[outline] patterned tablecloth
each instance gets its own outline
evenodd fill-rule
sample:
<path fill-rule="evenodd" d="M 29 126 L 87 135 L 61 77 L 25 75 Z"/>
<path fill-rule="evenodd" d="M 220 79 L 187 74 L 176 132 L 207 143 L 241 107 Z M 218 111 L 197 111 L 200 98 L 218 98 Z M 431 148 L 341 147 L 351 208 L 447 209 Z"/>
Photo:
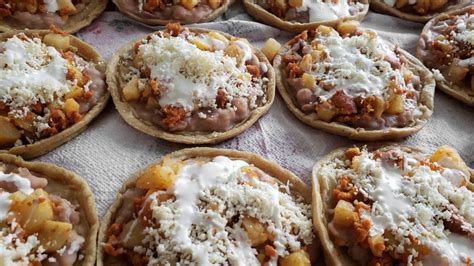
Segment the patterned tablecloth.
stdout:
<path fill-rule="evenodd" d="M 89 127 L 84 133 L 38 160 L 57 164 L 75 172 L 87 181 L 95 196 L 100 217 L 102 217 L 124 181 L 135 172 L 169 152 L 186 147 L 153 138 L 133 129 L 123 121 L 110 101 L 107 108 Z M 309 127 L 300 122 L 289 112 L 279 95 L 269 113 L 258 121 L 255 125 L 239 136 L 215 147 L 230 148 L 258 153 L 292 171 L 310 185 L 311 168 L 315 161 L 333 149 L 356 143 L 341 137 L 332 135 Z M 435 113 L 423 130 L 401 142 L 431 149 L 443 144 L 449 144 L 456 148 L 471 167 L 474 167 L 474 108 L 470 108 L 450 98 L 437 90 L 435 102 Z M 79 37 L 95 46 L 106 61 L 121 46 L 127 42 L 141 37 L 153 30 L 134 22 L 117 12 L 106 12 L 90 26 L 78 33 Z M 282 42 L 288 40 L 292 35 L 262 24 L 253 22 L 237 2 L 218 22 L 202 24 L 198 27 L 218 29 L 236 36 L 248 38 L 254 45 L 260 47 L 267 38 L 272 37 Z M 404 21 L 399 19 L 371 12 L 361 25 L 376 30 L 380 35 L 413 53 L 417 39 L 423 25 Z"/>

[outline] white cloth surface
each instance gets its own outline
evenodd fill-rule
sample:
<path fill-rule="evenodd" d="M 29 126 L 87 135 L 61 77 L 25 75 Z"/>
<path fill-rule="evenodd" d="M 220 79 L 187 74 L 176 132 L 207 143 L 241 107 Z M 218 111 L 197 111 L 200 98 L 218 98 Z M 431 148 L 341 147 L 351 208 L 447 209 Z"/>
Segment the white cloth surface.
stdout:
<path fill-rule="evenodd" d="M 38 159 L 42 161 L 53 163 L 73 171 L 86 180 L 92 190 L 96 200 L 99 216 L 102 217 L 113 200 L 124 181 L 137 171 L 168 153 L 188 146 L 176 144 L 153 138 L 134 129 L 123 121 L 111 102 L 106 109 L 89 127 L 83 134 Z M 292 171 L 309 184 L 311 184 L 311 170 L 314 162 L 335 148 L 352 145 L 356 142 L 306 126 L 289 112 L 281 99 L 278 95 L 271 110 L 254 125 L 242 134 L 214 147 L 234 149 L 258 153 Z M 458 102 L 437 90 L 435 98 L 435 112 L 429 122 L 419 133 L 398 142 L 420 146 L 432 150 L 441 145 L 448 144 L 456 148 L 470 166 L 474 168 L 474 139 L 472 135 L 474 131 L 474 109 Z M 106 12 L 90 26 L 78 33 L 79 37 L 95 46 L 106 61 L 122 45 L 153 31 L 129 19 L 117 12 Z M 247 38 L 259 48 L 267 38 L 272 37 L 282 42 L 287 41 L 292 35 L 262 24 L 251 21 L 238 2 L 232 6 L 218 22 L 200 24 L 199 27 L 218 29 L 236 36 Z M 370 12 L 363 22 L 363 26 L 374 29 L 383 37 L 414 53 L 417 39 L 423 25 L 405 21 L 392 17 Z"/>

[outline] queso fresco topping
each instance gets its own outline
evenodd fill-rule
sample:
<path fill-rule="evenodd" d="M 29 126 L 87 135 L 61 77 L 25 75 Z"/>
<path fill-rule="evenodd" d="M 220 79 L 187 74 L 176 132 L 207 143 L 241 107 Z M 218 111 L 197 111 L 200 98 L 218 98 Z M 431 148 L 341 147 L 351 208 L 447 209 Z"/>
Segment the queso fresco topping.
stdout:
<path fill-rule="evenodd" d="M 328 122 L 338 122 L 354 128 L 362 128 L 370 130 L 389 128 L 401 128 L 413 126 L 423 114 L 419 108 L 420 93 L 423 87 L 423 81 L 396 47 L 391 47 L 377 36 L 375 32 L 358 28 L 358 23 L 351 21 L 339 23 L 337 30 L 324 26 L 319 26 L 316 30 L 306 31 L 296 37 L 287 44 L 291 47 L 282 55 L 281 71 L 285 72 L 287 86 L 290 94 L 295 98 L 297 107 L 307 115 L 312 115 L 317 120 Z"/>
<path fill-rule="evenodd" d="M 22 33 L 18 33 L 0 44 L 0 149 L 29 144 L 54 135 L 81 121 L 82 117 L 90 110 L 105 93 L 105 86 L 103 74 L 97 70 L 95 66 L 70 50 L 70 36 L 54 33 L 50 33 L 42 37 L 29 37 Z"/>
<path fill-rule="evenodd" d="M 252 111 L 266 103 L 266 90 L 269 81 L 267 77 L 268 66 L 255 55 L 250 45 L 246 40 L 237 38 L 228 38 L 217 32 L 201 33 L 194 32 L 175 24 L 168 24 L 167 29 L 148 36 L 134 45 L 134 49 L 122 57 L 119 70 L 122 80 L 122 91 L 123 99 L 133 107 L 136 116 L 169 131 L 202 131 L 206 132 L 219 131 L 225 131 L 249 118 Z"/>
<path fill-rule="evenodd" d="M 280 183 L 256 167 L 240 160 L 236 160 L 223 156 L 212 158 L 199 158 L 183 160 L 167 158 L 160 164 L 149 167 L 137 180 L 136 187 L 128 189 L 123 195 L 122 205 L 108 231 L 108 242 L 104 247 L 106 253 L 111 256 L 125 256 L 130 260 L 143 265 L 191 264 L 250 265 L 266 264 L 271 265 L 310 265 L 311 246 L 313 239 L 310 205 L 306 204 L 300 196 L 290 194 L 290 187 Z"/>
<path fill-rule="evenodd" d="M 365 149 L 352 148 L 347 150 L 344 156 L 324 165 L 318 173 L 323 177 L 335 177 L 337 184 L 333 191 L 333 204 L 328 225 L 330 236 L 336 245 L 346 247 L 349 255 L 359 263 L 374 265 L 396 265 L 400 264 L 421 265 L 472 265 L 474 261 L 474 188 L 470 180 L 471 172 L 455 150 L 447 146 L 443 146 L 430 155 L 413 152 L 397 147 L 370 152 Z"/>

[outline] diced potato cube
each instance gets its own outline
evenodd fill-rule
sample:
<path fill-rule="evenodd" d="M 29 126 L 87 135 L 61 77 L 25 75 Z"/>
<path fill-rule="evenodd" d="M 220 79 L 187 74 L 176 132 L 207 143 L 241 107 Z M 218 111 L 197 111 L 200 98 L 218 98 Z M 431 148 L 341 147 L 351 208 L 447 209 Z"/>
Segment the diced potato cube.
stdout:
<path fill-rule="evenodd" d="M 268 240 L 268 235 L 265 228 L 257 219 L 249 217 L 247 217 L 243 219 L 242 223 L 243 227 L 247 234 L 249 240 L 252 247 L 255 247 L 260 245 L 264 243 Z"/>
<path fill-rule="evenodd" d="M 305 251 L 304 250 L 300 250 L 295 252 L 294 252 L 284 257 L 282 257 L 279 261 L 279 265 L 282 266 L 310 266 L 311 264 L 310 258 L 309 254 Z"/>
<path fill-rule="evenodd" d="M 326 36 L 330 34 L 333 30 L 333 28 L 323 25 L 319 25 L 316 30 L 324 36 Z"/>
<path fill-rule="evenodd" d="M 17 140 L 21 137 L 21 134 L 19 130 L 11 123 L 7 117 L 0 116 L 0 147 L 6 147 L 13 146 Z"/>
<path fill-rule="evenodd" d="M 36 13 L 38 9 L 38 4 L 36 0 L 28 0 L 30 1 L 26 1 L 25 7 L 28 12 L 32 14 Z"/>
<path fill-rule="evenodd" d="M 303 73 L 303 75 L 301 77 L 302 84 L 304 88 L 314 89 L 315 85 L 316 84 L 315 79 L 313 75 L 307 73 Z"/>
<path fill-rule="evenodd" d="M 172 168 L 167 166 L 153 165 L 147 169 L 144 173 L 137 181 L 137 187 L 143 189 L 153 189 L 166 190 L 172 187 L 175 181 L 176 175 Z"/>
<path fill-rule="evenodd" d="M 459 59 L 455 59 L 448 68 L 447 73 L 448 79 L 449 81 L 458 82 L 463 80 L 466 76 L 469 71 L 470 70 L 466 67 L 459 66 Z"/>
<path fill-rule="evenodd" d="M 349 35 L 355 33 L 357 29 L 360 24 L 359 21 L 353 20 L 351 20 L 347 21 L 339 22 L 336 28 L 340 35 Z"/>
<path fill-rule="evenodd" d="M 53 221 L 45 221 L 38 232 L 38 238 L 43 248 L 45 248 L 46 252 L 52 252 L 56 251 L 60 249 L 65 245 L 67 241 L 70 236 L 72 229 L 72 224 L 63 222 Z"/>
<path fill-rule="evenodd" d="M 21 201 L 13 201 L 11 205 L 10 209 L 13 213 L 17 221 L 26 232 L 28 234 L 36 232 L 40 229 L 45 221 L 52 220 L 54 216 L 52 206 L 48 196 L 47 192 L 41 189 L 37 189 L 34 193 L 30 195 L 25 199 Z"/>
<path fill-rule="evenodd" d="M 435 162 L 442 166 L 447 168 L 456 169 L 462 171 L 469 179 L 470 175 L 470 172 L 466 164 L 457 151 L 453 148 L 447 145 L 444 145 L 440 147 L 431 155 L 430 160 L 431 162 Z"/>
<path fill-rule="evenodd" d="M 215 10 L 216 9 L 220 7 L 222 3 L 222 1 L 220 0 L 208 0 L 208 3 L 211 8 Z"/>
<path fill-rule="evenodd" d="M 52 46 L 56 48 L 61 50 L 65 50 L 69 48 L 70 46 L 70 37 L 67 35 L 63 35 L 55 33 L 50 33 L 46 35 L 45 35 L 43 39 L 43 42 L 47 45 Z"/>
<path fill-rule="evenodd" d="M 193 39 L 191 42 L 199 49 L 203 51 L 208 51 L 212 48 L 209 45 L 197 39 Z"/>
<path fill-rule="evenodd" d="M 71 117 L 75 114 L 73 113 L 79 113 L 80 107 L 79 103 L 77 103 L 77 101 L 72 98 L 70 98 L 66 100 L 64 104 L 64 111 L 67 117 Z"/>
<path fill-rule="evenodd" d="M 287 8 L 287 4 L 286 0 L 275 0 L 274 3 L 275 7 L 278 9 L 283 10 L 281 11 L 285 12 Z"/>
<path fill-rule="evenodd" d="M 385 251 L 384 239 L 382 235 L 379 234 L 372 237 L 369 237 L 368 240 L 369 246 L 371 250 L 373 255 L 377 257 L 381 257 L 383 253 L 384 249 Z"/>
<path fill-rule="evenodd" d="M 180 0 L 181 5 L 186 8 L 186 9 L 191 10 L 199 3 L 199 0 Z"/>
<path fill-rule="evenodd" d="M 386 110 L 387 113 L 392 114 L 399 114 L 405 111 L 404 103 L 404 99 L 403 95 L 393 93 L 389 100 L 389 104 L 387 109 Z"/>
<path fill-rule="evenodd" d="M 84 92 L 83 88 L 78 86 L 73 86 L 69 92 L 65 95 L 66 99 L 72 98 L 77 99 L 83 96 Z"/>
<path fill-rule="evenodd" d="M 380 118 L 384 111 L 385 107 L 385 102 L 382 98 L 375 96 L 374 107 L 374 115 L 376 118 Z"/>
<path fill-rule="evenodd" d="M 139 81 L 138 77 L 136 76 L 134 76 L 125 86 L 123 89 L 123 94 L 126 101 L 134 101 L 139 99 L 140 97 L 140 93 L 138 85 Z"/>
<path fill-rule="evenodd" d="M 228 56 L 233 57 L 237 59 L 237 62 L 239 62 L 243 55 L 241 48 L 235 44 L 231 44 L 224 49 L 224 54 Z"/>
<path fill-rule="evenodd" d="M 335 224 L 340 225 L 338 226 L 348 227 L 353 225 L 353 213 L 355 209 L 355 208 L 352 203 L 348 202 L 344 200 L 339 200 L 335 208 L 333 220 Z"/>
<path fill-rule="evenodd" d="M 132 249 L 136 246 L 139 246 L 143 244 L 142 241 L 143 240 L 145 236 L 144 231 L 146 227 L 144 223 L 139 219 L 136 219 L 129 221 L 124 227 L 119 237 L 119 239 L 122 245 L 126 248 Z"/>
<path fill-rule="evenodd" d="M 84 82 L 84 76 L 81 71 L 78 68 L 71 66 L 68 69 L 67 78 L 71 80 L 76 80 L 78 86 L 82 86 L 84 85 L 83 80 Z"/>
<path fill-rule="evenodd" d="M 223 41 L 221 42 L 228 43 L 229 41 L 226 37 L 219 33 L 214 31 L 210 31 L 208 34 L 208 36 L 216 40 Z"/>
<path fill-rule="evenodd" d="M 76 8 L 72 2 L 72 0 L 57 0 L 57 2 L 61 15 L 66 15 L 72 13 L 76 11 Z"/>
<path fill-rule="evenodd" d="M 270 62 L 272 62 L 274 57 L 277 55 L 281 47 L 281 45 L 279 42 L 272 38 L 269 38 L 264 44 L 263 48 L 261 50 L 265 55 Z"/>
<path fill-rule="evenodd" d="M 407 5 L 408 4 L 408 0 L 396 0 L 395 5 L 396 8 L 399 9 Z"/>
<path fill-rule="evenodd" d="M 326 52 L 322 50 L 314 50 L 312 51 L 311 52 L 312 57 L 314 61 L 315 62 L 319 62 L 324 60 L 325 58 L 326 60 Z"/>
<path fill-rule="evenodd" d="M 36 129 L 33 123 L 36 114 L 29 113 L 27 116 L 19 118 L 13 118 L 11 121 L 16 127 L 24 130 L 28 132 L 33 133 L 37 130 Z"/>
<path fill-rule="evenodd" d="M 318 104 L 315 108 L 317 113 L 318 119 L 319 119 L 326 122 L 330 122 L 335 115 L 337 114 L 337 110 L 330 104 L 327 102 L 323 102 L 322 104 Z"/>
<path fill-rule="evenodd" d="M 301 7 L 303 4 L 303 0 L 289 0 L 288 3 L 289 6 L 295 8 Z"/>
<path fill-rule="evenodd" d="M 305 72 L 310 71 L 312 67 L 312 63 L 313 59 L 311 54 L 305 54 L 300 62 L 299 66 L 301 70 Z"/>

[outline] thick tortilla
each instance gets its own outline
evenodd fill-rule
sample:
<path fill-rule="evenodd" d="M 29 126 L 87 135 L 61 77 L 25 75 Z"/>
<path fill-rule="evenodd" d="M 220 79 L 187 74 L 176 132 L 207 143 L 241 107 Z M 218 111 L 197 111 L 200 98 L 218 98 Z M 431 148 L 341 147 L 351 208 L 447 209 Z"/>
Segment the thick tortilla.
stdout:
<path fill-rule="evenodd" d="M 85 7 L 82 11 L 76 14 L 70 16 L 63 27 L 59 27 L 62 31 L 70 33 L 74 33 L 87 26 L 91 24 L 105 9 L 107 5 L 108 0 L 92 0 Z M 0 20 L 0 32 L 5 32 L 13 30 L 22 30 L 26 28 L 20 24 L 22 23 L 11 23 Z"/>
<path fill-rule="evenodd" d="M 419 109 L 423 114 L 414 126 L 402 128 L 391 128 L 376 130 L 366 130 L 362 128 L 355 128 L 336 122 L 326 122 L 321 120 L 317 120 L 315 113 L 309 114 L 305 114 L 296 106 L 294 96 L 289 93 L 289 86 L 286 77 L 286 72 L 281 67 L 281 61 L 283 56 L 291 46 L 287 44 L 281 48 L 279 53 L 274 59 L 273 63 L 277 80 L 277 87 L 279 92 L 289 109 L 296 117 L 309 126 L 334 134 L 347 137 L 355 140 L 368 141 L 387 140 L 405 137 L 413 134 L 419 131 L 426 123 L 433 113 L 434 103 L 435 80 L 432 74 L 420 61 L 410 54 L 402 49 L 398 49 L 403 56 L 408 60 L 411 70 L 420 75 L 421 80 L 424 86 L 420 94 L 419 105 Z"/>
<path fill-rule="evenodd" d="M 474 5 L 470 5 L 458 10 L 451 10 L 450 12 L 442 14 L 434 18 L 427 23 L 424 27 L 417 44 L 416 53 L 417 58 L 423 61 L 423 51 L 427 49 L 426 44 L 429 40 L 430 31 L 433 26 L 439 22 L 446 19 L 451 15 L 455 15 L 462 14 L 468 12 L 472 8 L 474 8 Z M 474 106 L 474 91 L 468 86 L 461 86 L 452 83 L 445 80 L 437 80 L 437 85 L 442 91 L 456 99 L 470 106 Z"/>
<path fill-rule="evenodd" d="M 299 33 L 305 30 L 313 29 L 320 25 L 324 25 L 334 27 L 339 23 L 343 21 L 352 20 L 362 21 L 365 17 L 368 11 L 369 7 L 369 3 L 364 3 L 364 9 L 352 16 L 346 17 L 341 18 L 336 20 L 322 21 L 318 21 L 303 23 L 292 21 L 288 21 L 281 18 L 264 9 L 264 8 L 257 4 L 255 0 L 244 0 L 243 2 L 246 10 L 253 18 L 264 23 L 281 29 L 286 31 L 291 32 Z"/>
<path fill-rule="evenodd" d="M 83 260 L 77 262 L 73 265 L 94 265 L 96 256 L 97 243 L 96 243 L 99 224 L 94 198 L 86 182 L 75 174 L 67 170 L 51 164 L 36 162 L 27 162 L 16 156 L 7 154 L 0 154 L 0 162 L 26 168 L 32 172 L 48 180 L 48 186 L 44 189 L 48 192 L 66 199 L 76 206 L 79 205 L 78 210 L 80 214 L 80 223 L 74 226 L 78 234 L 85 238 L 85 243 L 82 251 L 85 256 Z"/>
<path fill-rule="evenodd" d="M 332 192 L 336 185 L 336 178 L 334 177 L 328 180 L 319 175 L 320 169 L 325 165 L 331 162 L 337 158 L 343 158 L 346 148 L 341 148 L 333 151 L 321 159 L 314 165 L 312 173 L 312 182 L 313 186 L 312 191 L 312 200 L 313 222 L 315 228 L 319 235 L 322 245 L 326 261 L 328 264 L 336 266 L 357 265 L 355 261 L 348 255 L 344 248 L 336 245 L 331 241 L 327 227 L 330 218 L 328 212 L 329 209 L 333 209 L 335 205 Z M 399 147 L 403 150 L 410 153 L 416 153 L 429 154 L 422 149 L 410 146 L 400 145 L 396 144 L 388 145 L 381 144 L 367 147 L 369 151 L 382 150 L 389 150 L 395 147 Z M 474 171 L 471 169 L 471 180 L 474 180 Z"/>
<path fill-rule="evenodd" d="M 311 202 L 311 188 L 295 175 L 282 167 L 265 159 L 259 155 L 252 153 L 234 150 L 210 148 L 191 148 L 177 151 L 164 156 L 170 158 L 186 159 L 202 157 L 210 158 L 218 156 L 226 156 L 232 159 L 243 160 L 253 165 L 286 185 L 289 181 L 292 185 L 291 190 L 304 198 L 307 203 Z M 102 220 L 99 232 L 99 246 L 107 241 L 107 233 L 108 227 L 112 224 L 116 214 L 122 205 L 123 195 L 128 189 L 134 187 L 138 178 L 144 173 L 145 168 L 128 179 L 120 190 L 115 201 L 111 206 Z M 105 254 L 100 247 L 97 252 L 97 266 L 108 265 L 127 265 L 126 261 L 120 260 L 116 258 L 111 258 Z M 150 165 L 160 164 L 163 160 L 163 157 Z"/>
<path fill-rule="evenodd" d="M 24 145 L 10 148 L 6 150 L 0 150 L 0 152 L 7 152 L 12 154 L 19 155 L 26 159 L 37 157 L 50 151 L 63 144 L 83 132 L 91 121 L 104 109 L 108 101 L 110 95 L 109 93 L 105 93 L 91 110 L 87 114 L 83 116 L 81 121 L 75 124 L 63 131 L 53 136 L 43 139 L 37 141 L 32 144 Z M 76 50 L 75 53 L 90 62 L 94 63 L 96 68 L 103 73 L 105 72 L 105 64 L 103 63 L 100 55 L 93 47 L 79 39 L 71 35 L 71 45 Z M 29 30 L 25 31 L 16 31 L 0 34 L 0 41 L 3 41 L 21 32 L 25 33 L 28 36 L 40 36 L 42 37 L 51 32 L 47 30 Z"/>
<path fill-rule="evenodd" d="M 107 84 L 116 108 L 122 117 L 129 125 L 142 132 L 152 136 L 172 142 L 188 144 L 215 144 L 234 137 L 238 135 L 250 127 L 262 116 L 270 109 L 275 97 L 275 75 L 272 67 L 263 53 L 253 47 L 253 51 L 261 61 L 267 65 L 268 69 L 267 76 L 269 80 L 266 93 L 267 101 L 261 106 L 251 111 L 250 117 L 244 121 L 236 125 L 228 131 L 220 132 L 186 132 L 182 131 L 174 133 L 168 131 L 152 123 L 139 119 L 134 113 L 132 106 L 126 102 L 123 98 L 121 90 L 125 84 L 122 75 L 117 69 L 121 61 L 121 56 L 131 50 L 136 40 L 125 45 L 114 54 L 107 67 Z M 212 31 L 206 29 L 191 28 L 191 32 L 202 33 Z M 231 36 L 222 32 L 219 33 L 229 38 Z"/>
<path fill-rule="evenodd" d="M 424 23 L 428 21 L 434 17 L 442 13 L 453 10 L 457 10 L 462 7 L 470 3 L 470 0 L 456 0 L 456 4 L 451 4 L 448 2 L 446 6 L 441 10 L 431 14 L 427 15 L 418 15 L 415 13 L 408 13 L 400 10 L 387 4 L 382 0 L 370 0 L 370 7 L 375 11 L 381 13 L 387 14 L 398 17 L 402 19 L 417 22 Z"/>
<path fill-rule="evenodd" d="M 166 20 L 167 19 L 145 18 L 138 13 L 131 12 L 126 10 L 114 0 L 111 1 L 116 5 L 120 12 L 121 12 L 133 19 L 142 23 L 149 26 L 163 26 L 169 23 L 175 22 L 179 22 L 181 24 L 185 24 L 202 23 L 212 21 L 223 14 L 228 9 L 231 4 L 233 4 L 233 0 L 223 0 L 222 5 L 218 8 L 214 10 L 206 16 L 201 18 L 197 21 L 177 20 L 170 19 Z"/>

